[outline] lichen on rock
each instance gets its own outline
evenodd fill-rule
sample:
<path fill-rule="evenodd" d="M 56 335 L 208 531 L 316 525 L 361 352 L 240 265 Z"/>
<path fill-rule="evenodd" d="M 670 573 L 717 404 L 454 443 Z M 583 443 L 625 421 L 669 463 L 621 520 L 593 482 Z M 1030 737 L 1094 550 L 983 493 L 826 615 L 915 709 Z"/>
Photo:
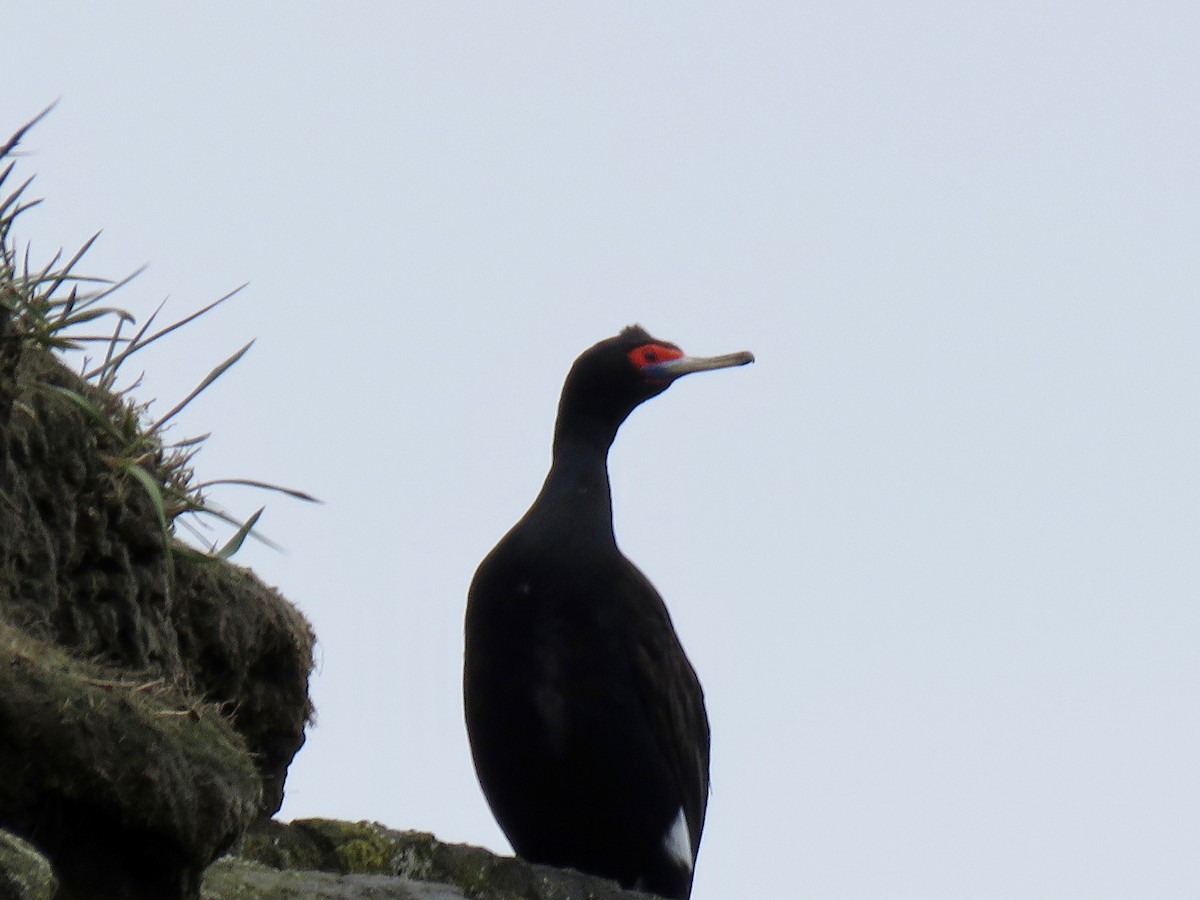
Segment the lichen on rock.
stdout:
<path fill-rule="evenodd" d="M 247 882 L 296 891 L 293 895 L 322 900 L 338 897 L 409 897 L 430 900 L 461 897 L 476 900 L 651 900 L 650 895 L 623 889 L 614 882 L 578 872 L 534 865 L 512 857 L 499 857 L 482 848 L 467 845 L 444 843 L 428 832 L 391 830 L 375 822 L 350 822 L 326 819 L 302 819 L 290 823 L 260 822 L 251 828 L 236 858 L 221 861 L 208 873 L 204 894 L 205 900 L 229 900 Z M 256 865 L 280 872 L 279 879 L 268 879 Z M 321 875 L 338 877 L 334 883 Z"/>

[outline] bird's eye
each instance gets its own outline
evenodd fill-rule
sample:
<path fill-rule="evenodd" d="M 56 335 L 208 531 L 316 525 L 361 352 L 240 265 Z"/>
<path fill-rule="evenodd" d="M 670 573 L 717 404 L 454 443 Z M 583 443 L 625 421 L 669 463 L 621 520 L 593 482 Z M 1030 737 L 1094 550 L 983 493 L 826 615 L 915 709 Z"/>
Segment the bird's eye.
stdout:
<path fill-rule="evenodd" d="M 676 359 L 684 355 L 682 351 L 670 346 L 659 344 L 645 344 L 630 350 L 627 354 L 629 360 L 639 369 L 654 366 L 661 363 Z"/>

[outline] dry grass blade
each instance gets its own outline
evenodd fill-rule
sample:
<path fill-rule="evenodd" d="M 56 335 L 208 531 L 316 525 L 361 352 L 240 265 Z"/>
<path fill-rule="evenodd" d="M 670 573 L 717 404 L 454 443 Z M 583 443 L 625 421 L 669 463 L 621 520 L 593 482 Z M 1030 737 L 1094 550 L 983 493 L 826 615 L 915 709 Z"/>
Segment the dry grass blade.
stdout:
<path fill-rule="evenodd" d="M 211 437 L 212 432 L 208 432 L 192 438 L 184 439 L 175 442 L 170 445 L 172 449 L 178 450 L 198 446 Z M 202 489 L 205 485 L 196 485 L 196 489 Z"/>
<path fill-rule="evenodd" d="M 281 493 L 303 501 L 315 503 L 324 503 L 321 500 L 305 492 L 272 483 L 251 479 L 228 478 L 205 481 L 194 486 L 198 490 L 203 490 L 213 486 L 222 485 L 231 485 L 246 486 Z"/>
<path fill-rule="evenodd" d="M 0 194 L 0 339 L 6 342 L 2 352 L 78 350 L 97 341 L 105 344 L 101 362 L 93 367 L 87 358 L 81 366 L 83 382 L 64 386 L 37 382 L 18 386 L 55 396 L 84 412 L 91 426 L 95 453 L 119 477 L 129 474 L 151 501 L 168 556 L 176 552 L 223 559 L 235 553 L 249 536 L 276 547 L 254 531 L 263 509 L 244 521 L 221 510 L 203 495 L 204 488 L 229 484 L 275 491 L 300 500 L 319 503 L 308 493 L 259 480 L 233 478 L 194 484 L 191 461 L 208 435 L 167 444 L 161 430 L 184 408 L 240 360 L 255 342 L 251 341 L 210 371 L 197 387 L 157 421 L 149 421 L 148 404 L 132 401 L 131 393 L 141 385 L 140 377 L 118 388 L 118 370 L 132 354 L 203 316 L 244 289 L 244 284 L 170 325 L 151 331 L 163 307 L 159 306 L 140 326 L 129 312 L 106 299 L 142 272 L 144 267 L 118 281 L 81 275 L 74 271 L 101 235 L 96 232 L 68 259 L 60 249 L 45 265 L 34 264 L 29 243 L 20 254 L 11 241 L 14 222 L 21 213 L 42 201 L 25 199 L 32 177 Z M 212 519 L 232 526 L 236 533 L 218 551 L 214 543 L 209 556 L 176 539 L 175 524 L 193 531 L 192 518 L 202 526 Z M 50 105 L 0 146 L 0 188 L 10 183 L 14 170 L 13 152 L 30 129 L 52 110 Z M 114 323 L 109 334 L 88 334 L 106 329 L 94 325 L 108 320 Z M 13 498 L 0 492 L 0 503 L 14 504 Z M 33 406 L 17 401 L 33 415 Z"/>
<path fill-rule="evenodd" d="M 180 402 L 151 426 L 150 433 L 157 433 L 162 429 L 163 425 L 176 415 L 231 367 L 239 361 L 255 342 L 251 340 L 239 350 L 217 366 Z"/>
<path fill-rule="evenodd" d="M 111 384 L 121 363 L 131 351 L 130 347 L 136 347 L 165 305 L 165 298 L 148 318 L 132 339 L 125 339 L 126 347 L 114 363 L 114 353 L 121 340 L 120 333 L 125 322 L 121 319 L 115 327 L 114 332 L 109 342 L 103 363 L 97 368 L 85 373 L 84 377 L 89 379 L 99 376 L 100 383 L 104 385 Z"/>
<path fill-rule="evenodd" d="M 105 285 L 105 287 L 94 294 L 88 296 L 87 300 L 89 304 L 97 302 L 126 286 L 134 279 L 146 271 L 148 265 L 142 265 L 131 273 L 120 280 L 114 281 L 110 279 L 92 278 L 85 276 L 72 275 L 71 280 L 77 283 L 95 283 Z"/>
<path fill-rule="evenodd" d="M 239 528 L 245 524 L 242 520 L 211 504 L 206 504 L 203 511 L 210 517 Z M 276 551 L 282 552 L 282 548 L 276 543 L 255 530 L 248 530 L 248 536 Z"/>
<path fill-rule="evenodd" d="M 228 542 L 217 551 L 215 555 L 221 559 L 229 559 L 240 549 L 246 538 L 251 532 L 266 508 L 261 506 L 255 513 L 246 520 Z"/>
<path fill-rule="evenodd" d="M 23 205 L 18 205 L 21 196 L 34 180 L 32 176 L 24 182 L 11 194 L 0 202 L 0 216 L 7 216 L 9 220 L 15 219 L 22 211 L 42 202 L 40 198 Z M 11 163 L 0 176 L 0 185 L 5 181 L 10 173 L 15 163 Z M 13 208 L 10 213 L 10 206 Z"/>
<path fill-rule="evenodd" d="M 44 293 L 46 297 L 52 296 L 64 282 L 71 278 L 71 272 L 78 263 L 100 237 L 101 232 L 98 231 L 89 238 L 66 264 L 52 277 L 48 278 L 49 286 Z"/>
<path fill-rule="evenodd" d="M 58 101 L 56 100 L 44 109 L 32 119 L 18 129 L 3 146 L 0 146 L 0 158 L 7 158 L 18 145 L 25 135 L 29 131 L 54 109 Z"/>
<path fill-rule="evenodd" d="M 72 327 L 109 316 L 116 316 L 120 322 L 131 323 L 136 321 L 132 315 L 122 309 L 114 307 L 89 307 L 72 314 L 74 303 L 74 297 L 72 297 L 70 303 L 62 310 L 63 328 Z"/>
<path fill-rule="evenodd" d="M 142 336 L 163 306 L 162 303 L 153 313 L 135 338 L 126 348 L 123 352 L 113 359 L 111 366 L 114 370 L 120 366 L 128 356 L 197 319 L 228 300 L 244 289 L 248 283 L 243 284 L 193 313 L 160 330 L 149 337 L 142 340 Z M 91 378 L 103 371 L 103 367 L 88 372 L 86 376 Z"/>

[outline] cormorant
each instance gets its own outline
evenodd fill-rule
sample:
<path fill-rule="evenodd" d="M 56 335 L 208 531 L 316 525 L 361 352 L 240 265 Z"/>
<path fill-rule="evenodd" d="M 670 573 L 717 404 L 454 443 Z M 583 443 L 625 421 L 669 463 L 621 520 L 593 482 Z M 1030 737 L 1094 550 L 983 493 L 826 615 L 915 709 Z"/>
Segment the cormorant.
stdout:
<path fill-rule="evenodd" d="M 709 791 L 709 727 L 700 683 L 675 633 L 665 604 L 646 576 L 619 551 L 613 532 L 607 453 L 621 424 L 638 404 L 663 392 L 676 378 L 694 372 L 747 364 L 755 359 L 748 351 L 709 358 L 687 357 L 678 347 L 631 326 L 585 351 L 570 368 L 559 403 L 551 469 L 532 507 L 480 564 L 470 588 L 465 623 L 464 697 L 466 721 L 477 774 L 490 807 L 517 854 L 528 861 L 575 869 L 616 880 L 624 886 L 683 900 L 689 896 Z"/>

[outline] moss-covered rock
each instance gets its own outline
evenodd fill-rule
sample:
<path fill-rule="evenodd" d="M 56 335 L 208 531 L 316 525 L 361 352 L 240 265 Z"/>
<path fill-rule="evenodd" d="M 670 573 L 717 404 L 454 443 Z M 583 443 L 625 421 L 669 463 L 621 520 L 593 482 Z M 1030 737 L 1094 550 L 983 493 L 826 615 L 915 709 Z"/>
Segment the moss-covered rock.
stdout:
<path fill-rule="evenodd" d="M 307 870 L 278 870 L 243 859 L 234 857 L 221 860 L 212 866 L 206 874 L 201 897 L 205 900 L 369 900 L 465 900 L 461 890 L 449 885 L 421 882 L 397 876 L 362 874 L 341 875 L 327 872 Z"/>
<path fill-rule="evenodd" d="M 261 781 L 240 737 L 213 704 L 200 702 L 151 674 L 124 672 L 87 663 L 0 621 L 0 805 L 5 825 L 24 835 L 53 859 L 65 894 L 81 896 L 180 896 L 198 881 L 198 872 L 225 848 L 255 816 L 261 805 Z"/>
<path fill-rule="evenodd" d="M 218 863 L 205 878 L 205 900 L 232 900 L 237 897 L 286 896 L 267 894 L 241 893 L 269 883 L 271 890 L 300 890 L 292 896 L 320 899 L 338 897 L 463 897 L 475 900 L 647 900 L 648 894 L 623 890 L 615 883 L 578 872 L 533 865 L 512 857 L 499 857 L 480 847 L 444 843 L 426 832 L 390 830 L 377 823 L 305 818 L 288 824 L 259 822 L 247 833 L 238 857 Z M 257 865 L 281 872 L 280 880 L 265 878 Z M 333 880 L 307 878 L 314 870 L 337 878 Z M 389 890 L 397 893 L 372 893 L 378 890 Z"/>
<path fill-rule="evenodd" d="M 128 434 L 96 419 L 96 409 L 118 423 L 128 402 L 79 378 L 44 347 L 24 339 L 15 319 L 0 317 L 0 823 L 48 855 L 61 884 L 59 898 L 195 898 L 202 870 L 255 820 L 279 809 L 287 766 L 302 743 L 311 708 L 307 693 L 314 638 L 306 621 L 286 600 L 243 568 L 190 551 L 167 532 L 153 496 L 130 470 Z M 137 444 L 140 472 L 162 471 L 162 447 L 151 438 Z"/>

